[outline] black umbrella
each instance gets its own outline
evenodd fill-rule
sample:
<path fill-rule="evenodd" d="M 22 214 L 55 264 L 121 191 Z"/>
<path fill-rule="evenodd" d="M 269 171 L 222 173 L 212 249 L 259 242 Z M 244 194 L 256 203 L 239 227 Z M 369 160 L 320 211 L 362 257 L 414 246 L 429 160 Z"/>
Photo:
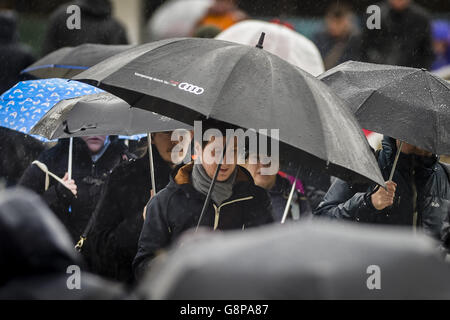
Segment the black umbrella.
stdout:
<path fill-rule="evenodd" d="M 304 71 L 261 49 L 229 42 L 211 39 L 184 38 L 163 40 L 139 46 L 116 55 L 80 74 L 75 78 L 95 85 L 124 99 L 134 107 L 150 110 L 190 124 L 197 120 L 210 118 L 242 128 L 267 129 L 279 129 L 279 139 L 286 152 L 281 157 L 299 163 L 320 168 L 327 168 L 331 174 L 350 180 L 368 181 L 367 179 L 383 184 L 382 176 L 366 141 L 356 120 L 343 106 L 343 102 L 322 83 Z"/>
<path fill-rule="evenodd" d="M 422 69 L 348 61 L 329 70 L 318 77 L 322 81 L 328 85 L 342 98 L 348 102 L 348 104 L 363 128 L 384 134 L 406 142 L 437 154 L 450 154 L 450 86 L 448 82 Z"/>
<path fill-rule="evenodd" d="M 190 124 L 197 120 L 212 119 L 238 127 L 257 129 L 279 129 L 279 139 L 283 148 L 281 158 L 299 164 L 328 169 L 331 174 L 349 180 L 367 181 L 371 180 L 384 185 L 381 173 L 357 122 L 345 108 L 339 98 L 313 76 L 263 49 L 264 32 L 256 48 L 249 46 L 213 39 L 180 38 L 160 41 L 136 47 L 108 59 L 74 78 L 100 87 L 122 98 L 135 107 L 151 110 Z M 220 166 L 216 169 L 198 224 L 207 208 Z"/>
<path fill-rule="evenodd" d="M 31 65 L 22 71 L 21 73 L 29 74 L 37 78 L 70 78 L 107 58 L 124 51 L 133 47 L 132 45 L 114 45 L 92 44 L 83 44 L 75 47 L 64 47 L 48 54 Z"/>
<path fill-rule="evenodd" d="M 281 299 L 450 299 L 450 268 L 440 257 L 434 241 L 423 235 L 413 235 L 409 230 L 383 226 L 365 226 L 348 223 L 316 222 L 314 223 L 295 223 L 282 226 L 275 225 L 258 228 L 245 232 L 210 233 L 182 236 L 177 244 L 167 253 L 156 258 L 152 267 L 137 289 L 139 296 L 149 299 Z"/>

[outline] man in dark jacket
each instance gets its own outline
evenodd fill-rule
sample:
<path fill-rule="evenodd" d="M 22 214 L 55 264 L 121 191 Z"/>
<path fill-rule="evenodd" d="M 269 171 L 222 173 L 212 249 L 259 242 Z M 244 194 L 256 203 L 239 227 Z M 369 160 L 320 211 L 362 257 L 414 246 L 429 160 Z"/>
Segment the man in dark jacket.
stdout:
<path fill-rule="evenodd" d="M 29 47 L 23 44 L 18 41 L 17 20 L 14 11 L 4 10 L 0 10 L 0 59 L 2 67 L 2 71 L 0 73 L 0 95 L 18 82 L 25 79 L 20 74 L 20 72 L 35 61 L 35 59 Z"/>
<path fill-rule="evenodd" d="M 450 206 L 450 182 L 442 165 L 438 162 L 438 158 L 415 147 L 404 143 L 392 181 L 387 182 L 388 190 L 366 185 L 352 185 L 339 179 L 334 182 L 328 191 L 323 201 L 314 212 L 315 215 L 337 219 L 344 219 L 362 222 L 409 226 L 414 225 L 422 228 L 425 233 L 438 239 L 444 218 Z M 377 155 L 378 164 L 384 177 L 388 179 L 396 155 L 398 141 L 391 138 L 385 137 L 382 144 L 383 148 Z"/>
<path fill-rule="evenodd" d="M 421 7 L 412 3 L 412 0 L 388 0 L 380 5 L 381 11 L 381 29 L 364 29 L 362 49 L 363 47 L 363 61 L 386 64 L 430 69 L 434 59 L 431 35 L 431 28 L 430 19 L 425 10 Z"/>
<path fill-rule="evenodd" d="M 147 268 L 150 262 L 159 251 L 167 247 L 185 231 L 197 226 L 206 196 L 218 162 L 209 160 L 215 157 L 216 148 L 211 148 L 211 144 L 221 145 L 225 144 L 225 137 L 215 137 L 216 139 L 205 142 L 202 147 L 199 142 L 195 141 L 196 155 L 201 155 L 198 161 L 176 167 L 171 176 L 168 186 L 156 194 L 150 201 L 147 207 L 146 219 L 138 242 L 138 251 L 133 263 L 136 277 L 140 278 Z M 255 185 L 249 172 L 241 166 L 236 165 L 236 158 L 226 157 L 220 169 L 209 206 L 199 225 L 209 227 L 215 230 L 227 230 L 236 229 L 240 230 L 273 222 L 269 196 L 265 190 Z M 223 136 L 226 129 L 221 129 Z"/>
<path fill-rule="evenodd" d="M 49 22 L 43 46 L 43 55 L 47 54 L 62 47 L 75 46 L 86 43 L 111 44 L 128 44 L 126 32 L 124 28 L 112 15 L 112 7 L 109 0 L 78 0 L 74 2 L 65 4 L 56 9 L 49 18 Z M 67 12 L 68 5 L 77 5 L 80 9 L 81 13 L 80 22 L 81 22 L 80 29 L 68 29 L 67 22 L 70 16 Z"/>
<path fill-rule="evenodd" d="M 67 180 L 67 173 L 69 144 L 68 139 L 61 139 L 56 146 L 42 153 L 37 160 L 47 166 L 48 170 L 59 177 L 65 176 L 65 182 L 69 187 L 70 191 L 60 183 L 51 177 L 46 189 L 46 174 L 37 165 L 33 164 L 27 169 L 19 182 L 19 184 L 39 193 L 68 230 L 75 244 L 79 239 L 87 225 L 96 206 L 104 183 L 111 171 L 123 161 L 128 161 L 129 155 L 123 142 L 115 138 L 110 138 L 103 136 L 90 136 L 92 137 L 74 138 L 73 145 L 73 169 L 72 180 Z M 89 252 L 83 248 L 83 253 L 89 265 Z"/>
<path fill-rule="evenodd" d="M 138 159 L 122 164 L 111 173 L 98 205 L 98 213 L 87 241 L 91 243 L 95 248 L 93 272 L 109 278 L 124 282 L 130 282 L 134 279 L 132 271 L 132 262 L 137 252 L 137 244 L 144 220 L 143 215 L 143 210 L 150 198 L 152 190 L 148 151 Z M 173 166 L 170 155 L 175 143 L 171 141 L 171 132 L 152 133 L 154 171 L 157 190 L 161 190 L 169 183 L 169 176 Z"/>
<path fill-rule="evenodd" d="M 338 3 L 330 6 L 327 11 L 325 18 L 326 29 L 325 30 L 314 35 L 313 40 L 320 52 L 324 62 L 325 69 L 327 70 L 335 66 L 348 60 L 360 60 L 361 56 L 361 34 L 352 21 L 353 17 L 353 14 L 350 8 L 346 4 Z"/>
<path fill-rule="evenodd" d="M 450 252 L 450 207 L 449 205 L 446 216 L 443 223 L 441 231 L 441 239 L 445 248 Z M 450 181 L 450 164 L 442 163 L 441 164 L 445 170 Z"/>

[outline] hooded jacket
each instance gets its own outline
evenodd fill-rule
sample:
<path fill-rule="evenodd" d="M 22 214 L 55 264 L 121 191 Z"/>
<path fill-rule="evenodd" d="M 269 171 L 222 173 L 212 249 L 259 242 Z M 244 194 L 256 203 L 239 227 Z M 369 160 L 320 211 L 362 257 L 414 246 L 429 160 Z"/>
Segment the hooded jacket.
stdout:
<path fill-rule="evenodd" d="M 92 161 L 87 145 L 81 138 L 74 138 L 73 145 L 73 157 L 72 178 L 75 182 L 77 186 L 77 196 L 75 199 L 71 192 L 51 177 L 49 187 L 45 192 L 45 173 L 33 163 L 25 172 L 19 182 L 19 184 L 40 194 L 52 210 L 68 230 L 75 244 L 78 240 L 86 227 L 99 199 L 104 182 L 113 169 L 123 161 L 128 161 L 129 155 L 123 142 L 117 139 L 111 138 L 111 143 L 97 162 Z M 67 171 L 68 161 L 69 139 L 61 139 L 55 147 L 45 151 L 39 156 L 38 160 L 46 165 L 50 171 L 60 177 L 63 177 Z M 82 250 L 86 258 L 88 250 Z"/>
<path fill-rule="evenodd" d="M 110 0 L 79 0 L 72 3 L 68 3 L 61 6 L 54 11 L 50 17 L 48 26 L 43 46 L 43 55 L 47 54 L 62 47 L 75 46 L 86 43 L 111 44 L 128 44 L 126 32 L 124 28 L 112 15 L 112 8 Z M 80 9 L 80 29 L 67 29 L 67 22 L 72 13 L 68 14 L 67 11 L 68 5 L 77 5 Z"/>
<path fill-rule="evenodd" d="M 414 203 L 418 215 L 416 225 L 423 228 L 423 232 L 438 239 L 444 218 L 450 206 L 450 182 L 444 170 L 437 157 L 427 158 L 419 158 L 414 155 L 408 155 L 401 153 L 393 179 L 397 186 L 393 206 L 378 211 L 373 206 L 370 198 L 375 189 L 375 185 L 352 185 L 339 179 L 335 181 L 314 213 L 315 215 L 337 219 L 344 219 L 362 222 L 409 226 L 414 225 Z M 385 179 L 388 179 L 394 160 L 397 149 L 395 139 L 385 137 L 382 144 L 383 148 L 378 154 L 378 164 Z"/>
<path fill-rule="evenodd" d="M 143 274 L 151 259 L 156 255 L 157 251 L 167 247 L 186 230 L 196 227 L 206 196 L 194 189 L 190 181 L 193 164 L 192 162 L 186 165 L 175 168 L 171 176 L 170 181 L 166 188 L 157 193 L 150 201 L 147 207 L 146 219 L 141 232 L 138 245 L 138 251 L 133 263 L 133 267 L 137 279 Z M 250 173 L 244 168 L 237 166 L 238 170 L 231 197 L 218 206 L 211 202 L 200 224 L 209 228 L 221 230 L 243 229 L 254 227 L 273 222 L 270 198 L 265 190 L 255 185 Z"/>

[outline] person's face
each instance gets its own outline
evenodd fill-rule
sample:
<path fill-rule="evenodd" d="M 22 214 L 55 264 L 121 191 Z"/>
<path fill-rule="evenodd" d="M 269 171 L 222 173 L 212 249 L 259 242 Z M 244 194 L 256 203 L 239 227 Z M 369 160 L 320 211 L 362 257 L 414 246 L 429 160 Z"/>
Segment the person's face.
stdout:
<path fill-rule="evenodd" d="M 389 0 L 389 4 L 391 7 L 393 9 L 397 11 L 402 11 L 408 8 L 411 2 L 411 0 Z"/>
<path fill-rule="evenodd" d="M 350 16 L 346 15 L 345 16 L 337 18 L 338 17 L 327 17 L 326 20 L 326 25 L 328 32 L 331 36 L 336 38 L 343 37 L 348 34 L 351 28 Z"/>
<path fill-rule="evenodd" d="M 222 149 L 225 144 L 226 139 L 223 137 L 216 142 L 213 138 L 203 149 L 201 162 L 206 172 L 211 179 L 213 178 L 217 167 L 218 159 L 220 159 L 221 154 L 222 150 L 214 148 L 214 144 L 218 146 L 222 145 Z M 232 145 L 227 146 L 227 153 L 222 164 L 217 177 L 217 181 L 224 181 L 228 179 L 234 171 L 236 167 L 237 163 L 237 141 L 236 138 Z M 200 145 L 197 141 L 195 144 L 196 152 L 198 155 L 200 152 Z M 233 151 L 233 156 L 230 155 L 231 151 Z"/>
<path fill-rule="evenodd" d="M 447 50 L 447 46 L 448 46 L 446 41 L 433 41 L 433 49 L 435 54 L 437 55 L 441 55 L 445 54 Z"/>
<path fill-rule="evenodd" d="M 178 141 L 171 141 L 172 130 L 167 132 L 161 132 L 153 133 L 152 136 L 152 144 L 154 144 L 159 154 L 163 160 L 169 163 L 172 163 L 171 153 L 173 148 L 177 145 Z"/>
<path fill-rule="evenodd" d="M 99 152 L 103 146 L 107 136 L 88 136 L 86 137 L 82 137 L 82 140 L 84 140 L 88 147 L 89 151 L 93 154 L 95 154 Z"/>
<path fill-rule="evenodd" d="M 254 179 L 255 185 L 259 186 L 267 190 L 269 190 L 274 186 L 276 179 L 276 175 L 278 174 L 269 175 L 265 175 L 261 174 L 261 169 L 264 168 L 268 168 L 270 167 L 270 163 L 266 164 L 262 164 L 259 160 L 257 163 L 252 162 L 246 164 L 246 168 L 250 173 Z"/>

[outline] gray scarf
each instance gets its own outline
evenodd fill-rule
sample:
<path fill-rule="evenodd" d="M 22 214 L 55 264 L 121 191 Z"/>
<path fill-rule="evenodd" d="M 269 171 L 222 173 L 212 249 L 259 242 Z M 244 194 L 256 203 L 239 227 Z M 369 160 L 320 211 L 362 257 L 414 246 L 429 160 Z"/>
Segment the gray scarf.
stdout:
<path fill-rule="evenodd" d="M 221 203 L 232 196 L 232 190 L 237 173 L 237 166 L 234 171 L 227 180 L 223 181 L 216 181 L 211 197 L 215 204 L 218 205 L 223 204 Z M 202 194 L 207 195 L 212 179 L 210 178 L 201 164 L 194 164 L 192 172 L 192 184 L 194 188 Z"/>

